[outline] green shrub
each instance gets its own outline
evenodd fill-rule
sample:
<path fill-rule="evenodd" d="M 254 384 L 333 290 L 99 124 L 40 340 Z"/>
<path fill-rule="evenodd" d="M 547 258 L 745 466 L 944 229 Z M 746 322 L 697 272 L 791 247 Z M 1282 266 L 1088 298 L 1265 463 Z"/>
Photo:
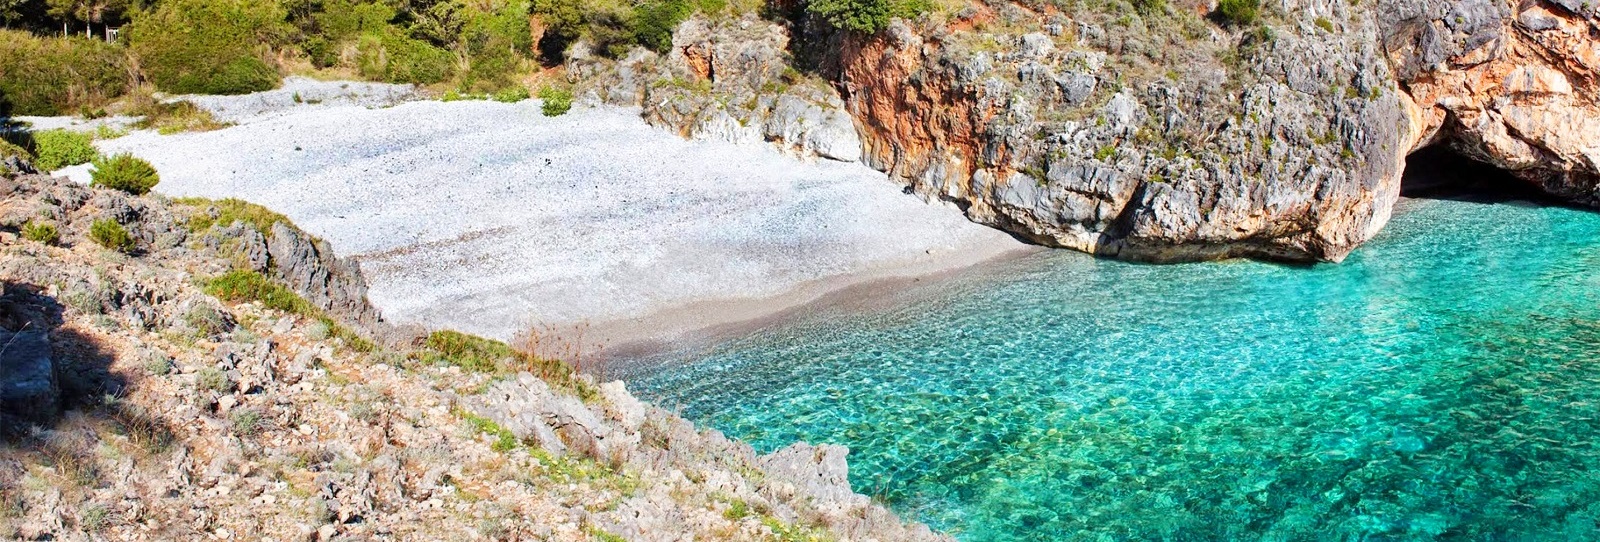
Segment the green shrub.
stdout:
<path fill-rule="evenodd" d="M 843 30 L 865 34 L 874 34 L 886 26 L 891 19 L 889 0 L 813 0 L 806 6 L 808 11 L 818 16 L 832 26 Z"/>
<path fill-rule="evenodd" d="M 23 226 L 22 231 L 23 237 L 29 240 L 42 243 L 48 245 L 53 245 L 59 241 L 59 231 L 55 225 L 45 222 L 29 222 Z"/>
<path fill-rule="evenodd" d="M 115 220 L 110 218 L 98 219 L 92 223 L 89 235 L 90 240 L 105 248 L 125 253 L 129 253 L 133 251 L 135 243 L 131 236 L 125 228 Z"/>
<path fill-rule="evenodd" d="M 95 160 L 91 185 L 118 190 L 136 195 L 147 194 L 159 181 L 159 176 L 152 164 L 125 152 L 110 157 Z"/>
<path fill-rule="evenodd" d="M 429 84 L 441 82 L 452 76 L 456 58 L 450 52 L 423 41 L 405 37 L 392 29 L 383 33 L 370 33 L 361 35 L 356 43 L 356 68 L 363 78 L 398 83 Z"/>
<path fill-rule="evenodd" d="M 540 89 L 538 96 L 542 103 L 541 107 L 543 115 L 552 117 L 567 113 L 571 107 L 573 97 L 570 90 L 552 86 L 547 86 Z"/>
<path fill-rule="evenodd" d="M 1255 24 L 1259 17 L 1260 5 L 1260 0 L 1219 0 L 1214 16 L 1224 24 L 1236 27 L 1243 27 Z"/>
<path fill-rule="evenodd" d="M 279 73 L 264 59 L 269 47 L 279 42 L 286 29 L 285 14 L 276 2 L 249 0 L 166 0 L 156 9 L 136 19 L 125 31 L 131 47 L 140 60 L 146 76 L 162 90 L 175 93 L 240 94 L 271 89 L 279 84 Z"/>
<path fill-rule="evenodd" d="M 49 130 L 32 134 L 33 145 L 36 158 L 35 166 L 42 171 L 52 171 L 69 166 L 92 162 L 100 155 L 92 144 L 93 138 L 91 134 L 64 130 Z"/>
<path fill-rule="evenodd" d="M 204 288 L 207 293 L 219 299 L 229 302 L 261 302 L 266 308 L 307 316 L 317 316 L 320 312 L 307 301 L 285 287 L 270 280 L 259 273 L 247 270 L 237 270 L 209 280 Z"/>
<path fill-rule="evenodd" d="M 694 11 L 686 0 L 655 0 L 642 3 L 636 6 L 629 27 L 635 42 L 654 51 L 663 52 L 670 48 L 672 34 L 676 27 Z"/>
<path fill-rule="evenodd" d="M 519 85 L 497 92 L 492 95 L 492 100 L 504 103 L 517 103 L 528 99 L 532 96 L 527 89 Z"/>
<path fill-rule="evenodd" d="M 125 53 L 120 46 L 86 38 L 37 37 L 26 32 L 0 29 L 0 103 L 0 115 L 60 115 L 85 109 L 94 110 L 104 103 L 125 93 L 130 86 Z"/>
<path fill-rule="evenodd" d="M 493 92 L 513 85 L 527 55 L 532 52 L 533 45 L 527 19 L 530 8 L 526 0 L 508 1 L 493 11 L 463 10 L 463 22 L 458 44 L 467 61 L 467 68 L 461 75 L 461 87 L 472 92 Z"/>

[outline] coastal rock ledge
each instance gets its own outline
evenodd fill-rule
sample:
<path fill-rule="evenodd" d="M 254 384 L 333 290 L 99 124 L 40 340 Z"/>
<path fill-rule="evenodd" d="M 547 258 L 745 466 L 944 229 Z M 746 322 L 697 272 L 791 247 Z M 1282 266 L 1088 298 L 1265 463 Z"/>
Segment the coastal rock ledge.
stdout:
<path fill-rule="evenodd" d="M 1551 195 L 1583 205 L 1600 206 L 1600 8 L 1586 1 L 1384 0 L 1377 2 L 1286 0 L 1265 6 L 1258 23 L 1220 23 L 1199 0 L 1176 0 L 1158 14 L 1038 2 L 974 4 L 952 14 L 897 21 L 871 36 L 835 32 L 817 20 L 691 19 L 678 28 L 671 50 L 662 56 L 641 50 L 619 60 L 602 59 L 579 44 L 568 59 L 569 74 L 592 101 L 640 106 L 646 119 L 691 137 L 770 142 L 798 154 L 866 163 L 922 195 L 957 202 L 972 219 L 1042 244 L 1131 259 L 1170 262 L 1241 257 L 1338 262 L 1384 227 L 1400 194 L 1407 155 L 1436 143 L 1504 170 Z"/>

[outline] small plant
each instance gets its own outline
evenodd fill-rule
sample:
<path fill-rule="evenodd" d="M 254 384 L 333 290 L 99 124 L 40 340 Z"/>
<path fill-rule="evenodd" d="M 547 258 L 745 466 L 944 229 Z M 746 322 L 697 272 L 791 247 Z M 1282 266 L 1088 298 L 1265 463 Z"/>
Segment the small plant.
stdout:
<path fill-rule="evenodd" d="M 125 228 L 115 220 L 110 218 L 102 218 L 92 223 L 89 235 L 90 240 L 105 248 L 124 253 L 131 253 L 135 247 L 135 243 L 131 236 Z"/>
<path fill-rule="evenodd" d="M 304 99 L 299 92 L 294 92 L 292 96 L 293 103 L 300 104 L 304 103 Z"/>
<path fill-rule="evenodd" d="M 35 166 L 42 171 L 53 171 L 69 166 L 87 163 L 95 160 L 99 154 L 92 144 L 93 137 L 89 134 L 65 130 L 50 130 L 34 133 L 32 136 L 36 161 Z"/>
<path fill-rule="evenodd" d="M 196 375 L 196 382 L 201 390 L 212 391 L 220 393 L 230 392 L 233 387 L 233 383 L 230 377 L 223 371 L 215 367 L 208 366 L 199 370 Z"/>
<path fill-rule="evenodd" d="M 99 140 L 114 139 L 122 137 L 128 134 L 128 130 L 108 125 L 101 125 L 95 128 L 94 139 Z"/>
<path fill-rule="evenodd" d="M 50 223 L 44 222 L 29 222 L 23 226 L 22 231 L 23 237 L 29 240 L 49 245 L 53 245 L 59 241 L 59 232 L 56 226 Z"/>
<path fill-rule="evenodd" d="M 498 452 L 507 452 L 517 448 L 519 443 L 514 433 L 498 424 L 492 420 L 463 411 L 458 413 L 479 432 L 496 438 L 491 447 Z"/>
<path fill-rule="evenodd" d="M 1325 17 L 1319 17 L 1315 19 L 1315 25 L 1325 31 L 1331 33 L 1335 31 L 1335 27 L 1331 20 L 1330 20 Z"/>
<path fill-rule="evenodd" d="M 724 518 L 733 521 L 739 521 L 750 515 L 749 505 L 743 500 L 738 499 L 734 499 L 729 502 L 729 508 L 723 512 Z"/>
<path fill-rule="evenodd" d="M 239 436 L 244 437 L 254 436 L 261 432 L 265 427 L 265 421 L 260 412 L 250 409 L 241 409 L 233 412 L 230 417 L 234 433 Z"/>
<path fill-rule="evenodd" d="M 226 315 L 217 309 L 206 304 L 196 304 L 183 315 L 183 320 L 194 332 L 202 337 L 209 337 L 218 335 L 228 331 L 229 323 Z"/>
<path fill-rule="evenodd" d="M 84 531 L 91 532 L 98 532 L 104 529 L 109 523 L 109 514 L 104 506 L 97 504 L 90 504 L 85 506 L 80 510 L 78 519 L 79 525 Z"/>
<path fill-rule="evenodd" d="M 164 355 L 152 354 L 145 361 L 145 368 L 148 373 L 155 376 L 164 376 L 170 374 L 172 367 L 172 361 Z"/>
<path fill-rule="evenodd" d="M 538 96 L 542 103 L 542 113 L 548 117 L 558 116 L 566 113 L 571 109 L 573 97 L 571 91 L 566 89 L 552 86 L 545 86 L 539 91 Z"/>
<path fill-rule="evenodd" d="M 531 96 L 529 92 L 525 87 L 520 86 L 516 86 L 511 88 L 494 93 L 491 98 L 495 101 L 505 103 L 517 103 L 529 99 Z"/>
<path fill-rule="evenodd" d="M 134 195 L 144 195 L 159 182 L 159 176 L 154 167 L 149 162 L 126 153 L 121 153 L 107 158 L 102 158 L 94 161 L 94 170 L 92 174 L 92 185 L 119 190 Z"/>
<path fill-rule="evenodd" d="M 1260 0 L 1219 0 L 1214 16 L 1223 24 L 1236 27 L 1246 27 L 1254 24 L 1259 17 L 1260 5 Z"/>

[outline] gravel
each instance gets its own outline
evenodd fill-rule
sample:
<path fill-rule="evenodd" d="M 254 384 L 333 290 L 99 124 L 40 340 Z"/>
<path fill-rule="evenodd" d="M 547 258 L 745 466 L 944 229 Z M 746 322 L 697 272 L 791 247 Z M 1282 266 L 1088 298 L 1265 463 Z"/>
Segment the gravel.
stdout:
<path fill-rule="evenodd" d="M 554 119 L 541 116 L 537 99 L 518 103 L 413 101 L 392 106 L 311 104 L 299 103 L 258 95 L 215 99 L 207 106 L 226 110 L 237 126 L 211 132 L 164 135 L 143 131 L 98 143 L 105 152 L 129 151 L 154 163 L 163 176 L 157 191 L 173 196 L 236 197 L 271 207 L 360 261 L 370 283 L 370 298 L 390 320 L 453 328 L 508 340 L 533 325 L 627 329 L 605 337 L 608 342 L 652 339 L 777 312 L 863 281 L 936 272 L 974 263 L 1022 247 L 1006 234 L 968 222 L 958 209 L 906 195 L 882 174 L 858 164 L 797 160 L 768 146 L 687 140 L 645 124 L 634 109 L 579 109 Z M 674 313 L 671 323 L 649 316 Z"/>

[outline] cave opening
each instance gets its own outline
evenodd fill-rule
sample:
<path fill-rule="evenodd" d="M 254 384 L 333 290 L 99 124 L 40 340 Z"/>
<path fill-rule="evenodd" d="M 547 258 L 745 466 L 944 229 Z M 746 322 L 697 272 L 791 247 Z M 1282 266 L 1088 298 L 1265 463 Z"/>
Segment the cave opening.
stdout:
<path fill-rule="evenodd" d="M 1401 195 L 1408 198 L 1437 199 L 1491 203 L 1514 201 L 1525 201 L 1560 204 L 1533 184 L 1516 177 L 1504 169 L 1472 158 L 1453 149 L 1448 144 L 1434 144 L 1408 155 L 1402 179 Z"/>

